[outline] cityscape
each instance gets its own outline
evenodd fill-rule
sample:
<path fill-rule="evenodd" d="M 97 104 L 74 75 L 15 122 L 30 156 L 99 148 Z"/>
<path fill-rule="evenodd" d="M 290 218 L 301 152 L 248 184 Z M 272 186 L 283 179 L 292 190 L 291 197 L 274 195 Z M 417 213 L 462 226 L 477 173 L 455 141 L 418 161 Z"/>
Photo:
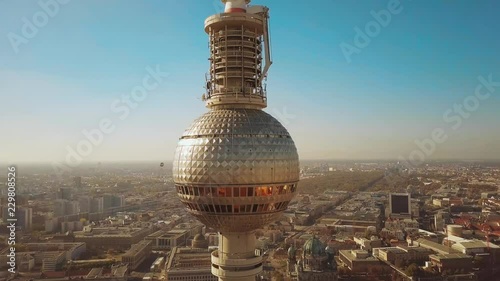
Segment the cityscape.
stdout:
<path fill-rule="evenodd" d="M 500 280 L 500 153 L 498 79 L 499 56 L 500 37 L 488 44 L 475 41 L 488 36 L 500 23 L 482 14 L 493 14 L 500 6 L 492 0 L 474 6 L 464 0 L 448 6 L 437 1 L 427 20 L 415 21 L 430 4 L 399 0 L 364 2 L 317 1 L 304 7 L 278 0 L 153 1 L 144 2 L 41 0 L 33 4 L 33 17 L 22 17 L 20 30 L 14 15 L 4 17 L 8 28 L 0 28 L 7 40 L 0 45 L 0 53 L 11 53 L 0 67 L 0 94 L 5 95 L 7 110 L 0 114 L 0 129 L 6 133 L 0 144 L 0 183 L 0 281 L 51 281 L 74 280 L 117 281 L 419 281 Z M 362 14 L 370 19 L 362 28 L 354 26 L 354 40 L 346 40 L 346 27 L 324 25 L 332 20 L 344 26 Z M 0 11 L 9 10 L 16 15 L 27 13 L 20 3 L 0 1 Z M 120 73 L 132 67 L 126 63 L 148 62 L 141 72 Z M 337 83 L 334 98 L 319 92 Z M 171 59 L 169 72 L 158 61 L 163 55 Z M 404 43 L 415 48 L 398 59 Z M 384 35 L 405 30 L 398 41 Z M 371 81 L 374 75 L 387 75 L 380 83 Z M 442 42 L 457 48 L 449 55 Z M 105 92 L 121 92 L 128 88 L 130 94 L 112 95 Z M 390 55 L 396 56 L 381 63 L 375 59 Z M 72 50 L 53 44 L 76 44 Z M 424 69 L 442 72 L 426 77 Z M 357 68 L 356 79 L 344 75 Z M 458 58 L 463 66 L 444 61 Z M 331 44 L 337 45 L 335 55 L 330 55 Z M 328 70 L 331 61 L 342 66 Z M 323 76 L 325 72 L 336 73 L 338 77 Z M 412 81 L 402 77 L 413 71 Z M 72 87 L 85 83 L 85 91 Z M 457 42 L 458 34 L 470 37 Z M 415 30 L 415 37 L 408 37 L 408 30 Z M 30 94 L 34 90 L 48 100 Z M 109 74 L 107 67 L 115 67 L 115 73 Z M 406 65 L 410 56 L 416 65 Z M 102 69 L 94 67 L 97 58 Z M 476 73 L 479 63 L 484 72 Z"/>
<path fill-rule="evenodd" d="M 433 162 L 412 170 L 393 162 L 369 162 L 303 161 L 300 168 L 300 182 L 297 193 L 281 217 L 256 231 L 256 247 L 261 253 L 263 264 L 259 280 L 410 280 L 421 276 L 423 280 L 495 280 L 500 257 L 500 228 L 498 189 L 500 182 L 500 163 Z M 159 163 L 97 163 L 75 169 L 74 174 L 65 176 L 61 182 L 48 167 L 26 166 L 17 189 L 16 204 L 17 211 L 16 252 L 17 273 L 13 280 L 60 280 L 64 279 L 131 280 L 216 280 L 211 271 L 210 253 L 219 246 L 218 231 L 196 220 L 179 200 L 172 176 L 171 163 L 161 167 Z M 2 267 L 7 273 L 8 265 L 7 229 L 2 226 Z M 2 192 L 2 210 L 4 226 L 9 217 L 6 202 L 7 194 Z"/>

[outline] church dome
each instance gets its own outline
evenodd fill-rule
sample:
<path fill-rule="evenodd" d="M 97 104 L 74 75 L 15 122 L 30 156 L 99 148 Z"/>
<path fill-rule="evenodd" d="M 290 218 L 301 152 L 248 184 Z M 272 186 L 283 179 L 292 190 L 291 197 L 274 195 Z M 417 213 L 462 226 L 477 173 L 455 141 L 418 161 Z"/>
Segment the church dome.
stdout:
<path fill-rule="evenodd" d="M 330 254 L 334 254 L 335 253 L 335 249 L 332 247 L 328 246 L 325 248 L 325 252 Z"/>
<path fill-rule="evenodd" d="M 196 234 L 193 239 L 195 241 L 205 241 L 205 237 L 204 236 L 200 234 Z"/>
<path fill-rule="evenodd" d="M 196 234 L 191 242 L 192 249 L 193 248 L 197 248 L 204 249 L 208 248 L 208 242 L 202 234 Z"/>
<path fill-rule="evenodd" d="M 296 251 L 296 249 L 293 244 L 288 250 L 288 255 L 289 259 L 295 259 Z"/>
<path fill-rule="evenodd" d="M 325 250 L 325 246 L 318 238 L 314 237 L 312 237 L 312 238 L 306 241 L 304 245 L 304 255 L 319 256 L 325 256 L 326 254 Z"/>

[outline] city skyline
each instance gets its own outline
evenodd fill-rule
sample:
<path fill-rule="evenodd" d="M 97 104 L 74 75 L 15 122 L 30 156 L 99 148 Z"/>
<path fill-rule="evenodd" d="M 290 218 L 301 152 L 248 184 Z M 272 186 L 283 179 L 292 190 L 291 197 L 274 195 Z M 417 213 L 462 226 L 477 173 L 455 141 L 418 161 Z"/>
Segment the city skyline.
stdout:
<path fill-rule="evenodd" d="M 401 1 L 394 7 L 394 1 L 359 2 L 319 1 L 314 6 L 284 5 L 277 1 L 254 1 L 270 7 L 274 65 L 270 71 L 268 112 L 288 128 L 297 145 L 300 159 L 409 159 L 412 152 L 419 151 L 426 161 L 436 159 L 459 159 L 496 160 L 500 158 L 499 106 L 500 60 L 495 51 L 500 49 L 500 40 L 493 35 L 498 23 L 493 14 L 499 4 L 493 1 L 470 4 L 460 0 L 453 6 L 442 3 L 417 3 L 413 1 Z M 100 128 L 103 119 L 107 130 L 87 156 L 82 156 L 82 163 L 101 161 L 171 161 L 178 137 L 194 118 L 206 110 L 201 100 L 204 76 L 208 69 L 207 44 L 201 19 L 222 9 L 218 1 L 195 2 L 155 1 L 122 5 L 112 1 L 104 3 L 93 1 L 60 3 L 57 9 L 30 39 L 23 34 L 24 18 L 33 23 L 33 16 L 44 10 L 38 3 L 22 4 L 11 1 L 2 1 L 0 11 L 10 11 L 0 18 L 0 33 L 4 35 L 0 43 L 0 89 L 5 109 L 0 112 L 0 129 L 11 136 L 0 141 L 2 162 L 64 162 L 69 148 L 74 150 L 85 137 L 83 131 L 92 132 Z M 386 20 L 364 46 L 354 43 L 358 28 L 363 30 L 372 23 L 392 10 L 390 20 Z M 130 95 L 135 87 L 142 86 L 147 76 L 151 81 L 147 96 L 133 107 L 120 100 L 123 95 Z M 443 129 L 432 150 L 426 145 L 436 129 Z M 346 56 L 347 48 L 355 47 L 357 52 Z M 455 106 L 462 104 L 466 111 L 461 115 Z M 479 97 L 475 90 L 483 84 Z M 476 107 L 473 96 L 480 102 Z M 318 12 L 317 5 L 325 7 Z"/>

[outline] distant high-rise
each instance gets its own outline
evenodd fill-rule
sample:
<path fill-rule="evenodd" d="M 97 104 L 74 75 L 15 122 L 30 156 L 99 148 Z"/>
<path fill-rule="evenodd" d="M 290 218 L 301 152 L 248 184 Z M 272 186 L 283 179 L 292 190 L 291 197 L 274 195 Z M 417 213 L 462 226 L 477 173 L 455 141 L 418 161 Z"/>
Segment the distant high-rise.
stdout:
<path fill-rule="evenodd" d="M 80 209 L 79 202 L 77 201 L 71 201 L 67 200 L 59 199 L 55 201 L 54 206 L 54 215 L 57 216 L 64 216 L 76 214 L 80 213 Z"/>
<path fill-rule="evenodd" d="M 268 28 L 269 8 L 262 6 L 248 6 L 250 0 L 222 0 L 225 5 L 225 13 L 210 16 L 205 22 L 205 31 L 209 34 L 210 54 L 210 69 L 203 99 L 210 110 L 195 121 L 185 132 L 179 142 L 174 158 L 173 177 L 180 199 L 187 207 L 189 212 L 205 224 L 219 231 L 219 249 L 211 253 L 212 273 L 221 280 L 254 281 L 256 275 L 262 271 L 262 259 L 255 251 L 255 230 L 273 221 L 285 210 L 296 191 L 299 178 L 299 163 L 296 147 L 287 130 L 272 116 L 261 110 L 267 106 L 266 90 L 263 83 L 271 64 L 269 32 Z"/>
<path fill-rule="evenodd" d="M 84 213 L 90 212 L 91 208 L 91 203 L 93 198 L 89 196 L 80 196 L 78 199 L 78 201 L 80 206 L 80 210 L 83 214 Z"/>
<path fill-rule="evenodd" d="M 81 189 L 82 185 L 82 177 L 78 176 L 76 177 L 74 177 L 74 187 L 78 189 Z"/>
<path fill-rule="evenodd" d="M 391 215 L 410 215 L 411 213 L 411 199 L 410 194 L 406 193 L 391 193 L 389 198 L 390 212 Z"/>
<path fill-rule="evenodd" d="M 94 198 L 91 200 L 89 213 L 99 213 L 104 211 L 104 198 L 102 197 L 97 197 L 99 198 Z"/>
<path fill-rule="evenodd" d="M 62 187 L 60 188 L 59 188 L 56 194 L 56 199 L 72 200 L 72 188 L 68 187 Z"/>
<path fill-rule="evenodd" d="M 32 208 L 27 208 L 21 207 L 16 210 L 17 226 L 19 226 L 22 230 L 29 231 L 32 229 L 32 216 L 33 218 Z"/>
<path fill-rule="evenodd" d="M 117 195 L 107 194 L 103 196 L 103 206 L 104 210 L 107 210 L 111 208 L 120 207 L 124 205 L 124 197 L 120 195 Z"/>
<path fill-rule="evenodd" d="M 78 197 L 79 208 L 80 212 L 85 213 L 99 213 L 113 207 L 120 207 L 123 201 L 123 196 L 107 195 L 102 197 L 82 196 Z"/>

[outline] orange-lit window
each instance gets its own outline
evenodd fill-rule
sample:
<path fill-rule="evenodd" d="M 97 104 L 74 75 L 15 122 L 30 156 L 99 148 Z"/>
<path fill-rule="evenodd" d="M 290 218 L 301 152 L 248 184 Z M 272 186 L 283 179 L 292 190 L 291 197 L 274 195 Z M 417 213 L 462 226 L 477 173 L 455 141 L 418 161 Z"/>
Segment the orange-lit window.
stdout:
<path fill-rule="evenodd" d="M 220 197 L 225 197 L 225 189 L 223 188 L 218 188 L 217 191 L 217 196 Z"/>
<path fill-rule="evenodd" d="M 262 196 L 262 188 L 260 187 L 256 187 L 255 190 L 255 196 Z"/>
<path fill-rule="evenodd" d="M 269 192 L 267 187 L 256 187 L 255 190 L 255 195 L 258 196 L 267 196 L 272 195 L 267 192 Z"/>
<path fill-rule="evenodd" d="M 271 196 L 273 193 L 273 187 L 266 187 L 266 194 L 267 196 Z"/>
<path fill-rule="evenodd" d="M 217 192 L 217 196 L 220 197 L 230 197 L 232 196 L 231 193 L 232 188 L 228 187 L 220 187 L 222 188 L 218 188 Z"/>
<path fill-rule="evenodd" d="M 284 187 L 282 186 L 278 186 L 277 188 L 278 190 L 278 194 L 283 194 L 284 192 Z"/>

